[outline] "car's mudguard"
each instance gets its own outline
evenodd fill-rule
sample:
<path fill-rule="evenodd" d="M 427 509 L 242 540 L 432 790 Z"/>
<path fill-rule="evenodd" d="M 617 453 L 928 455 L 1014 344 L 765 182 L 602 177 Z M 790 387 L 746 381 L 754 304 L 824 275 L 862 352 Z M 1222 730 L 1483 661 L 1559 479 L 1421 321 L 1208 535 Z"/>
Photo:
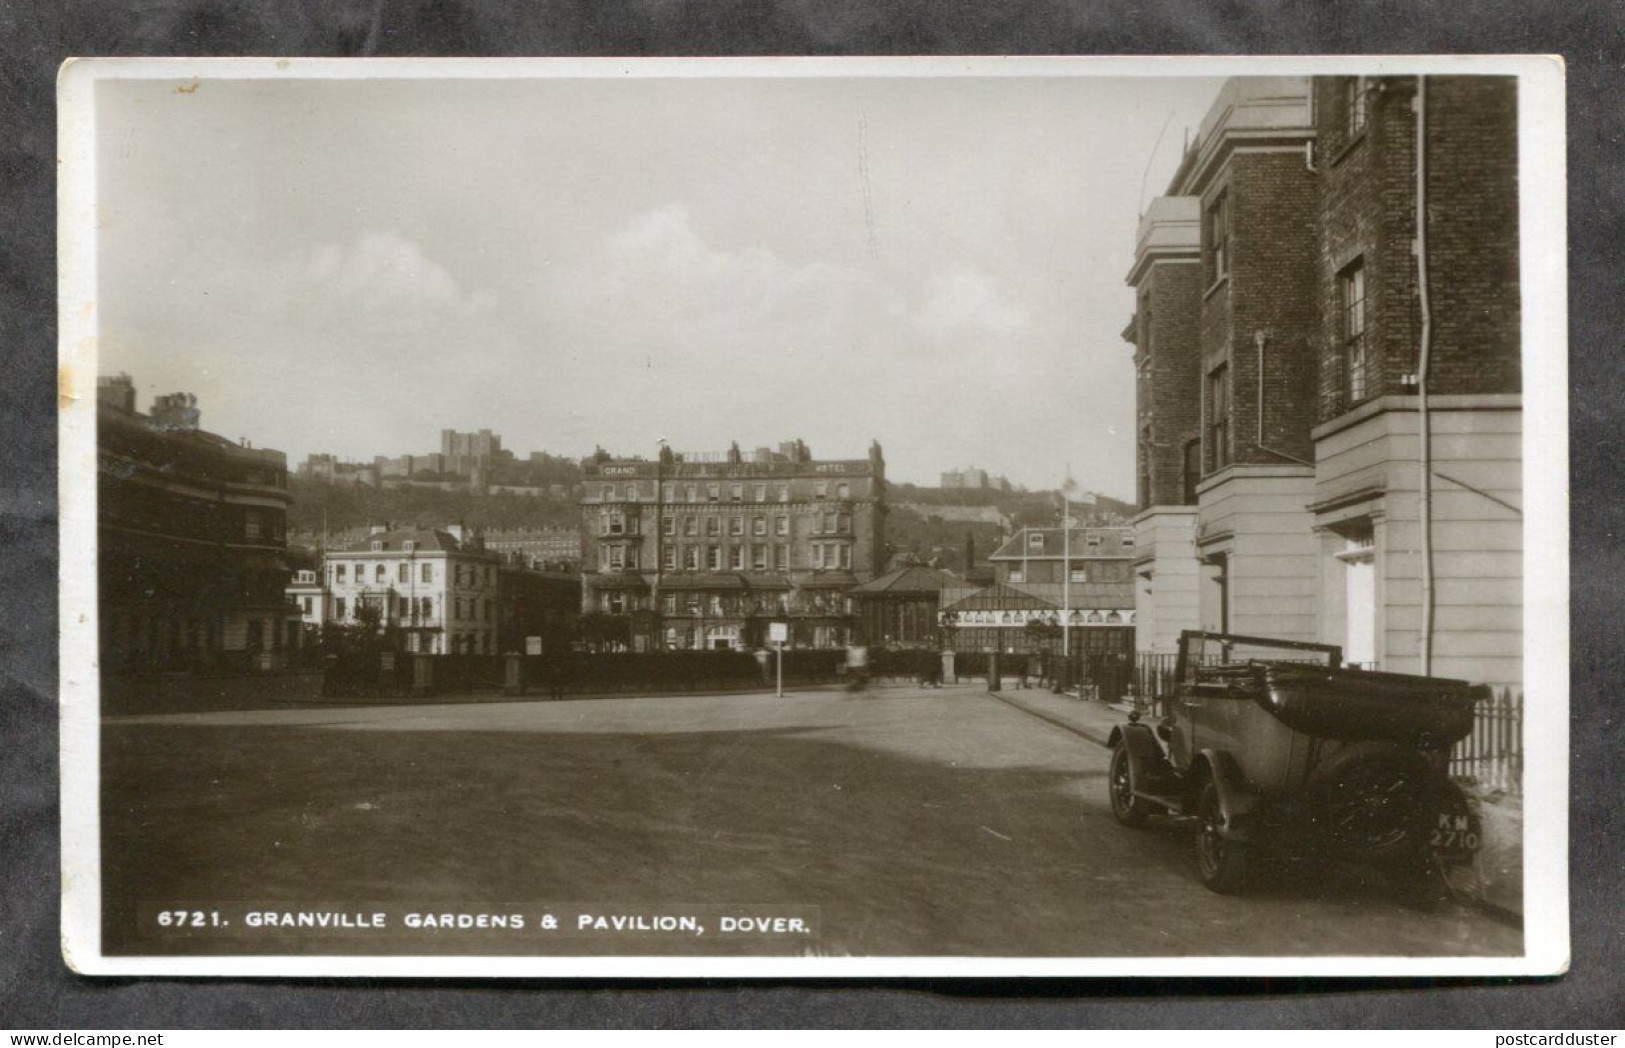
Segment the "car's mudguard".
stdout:
<path fill-rule="evenodd" d="M 1161 768 L 1167 764 L 1166 755 L 1151 726 L 1135 722 L 1113 727 L 1108 740 L 1108 747 L 1114 749 L 1121 744 L 1127 748 L 1132 772 L 1137 773 L 1148 772 L 1153 768 Z"/>
<path fill-rule="evenodd" d="M 1241 841 L 1252 840 L 1253 817 L 1262 799 L 1248 782 L 1235 759 L 1228 751 L 1213 749 L 1202 749 L 1198 757 L 1206 766 L 1217 791 L 1223 822 L 1221 833 L 1224 838 Z"/>

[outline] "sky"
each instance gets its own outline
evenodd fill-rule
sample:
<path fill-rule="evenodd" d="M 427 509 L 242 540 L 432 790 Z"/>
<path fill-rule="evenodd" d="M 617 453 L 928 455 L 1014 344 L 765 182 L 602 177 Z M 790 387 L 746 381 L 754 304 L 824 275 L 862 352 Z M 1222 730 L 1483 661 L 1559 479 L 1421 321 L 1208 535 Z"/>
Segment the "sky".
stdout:
<path fill-rule="evenodd" d="M 291 465 L 318 451 L 358 460 L 438 450 L 440 429 L 492 428 L 515 453 L 654 455 L 662 438 L 678 451 L 748 449 L 801 437 L 819 458 L 860 458 L 879 439 L 893 480 L 935 485 L 940 471 L 974 465 L 1033 488 L 1058 487 L 1069 468 L 1080 487 L 1127 499 L 1133 492 L 1134 371 L 1122 332 L 1135 307 L 1126 283 L 1139 211 L 1172 177 L 1186 132 L 1199 124 L 1220 82 L 1193 78 L 986 77 L 957 79 L 885 78 L 102 81 L 97 90 L 99 373 L 130 373 L 144 411 L 161 392 L 197 393 L 205 429 L 287 452 Z"/>

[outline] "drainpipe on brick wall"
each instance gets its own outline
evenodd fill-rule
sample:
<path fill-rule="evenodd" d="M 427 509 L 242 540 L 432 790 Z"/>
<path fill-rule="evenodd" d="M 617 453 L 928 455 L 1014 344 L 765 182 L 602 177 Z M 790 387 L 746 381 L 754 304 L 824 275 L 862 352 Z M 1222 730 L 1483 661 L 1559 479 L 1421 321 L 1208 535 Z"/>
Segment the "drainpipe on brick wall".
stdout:
<path fill-rule="evenodd" d="M 1434 608 L 1434 576 L 1431 499 L 1432 461 L 1428 386 L 1432 325 L 1427 246 L 1426 146 L 1427 142 L 1427 84 L 1425 76 L 1418 76 L 1415 100 L 1416 132 L 1416 235 L 1414 246 L 1417 268 L 1420 333 L 1417 378 L 1419 441 L 1419 493 L 1418 510 L 1421 563 L 1421 619 L 1419 629 L 1419 668 L 1422 675 L 1431 675 Z"/>
<path fill-rule="evenodd" d="M 1265 372 L 1266 348 L 1269 336 L 1263 331 L 1255 331 L 1256 363 L 1258 375 L 1256 417 L 1257 423 L 1255 441 L 1255 447 L 1260 450 L 1287 460 L 1312 467 L 1312 462 L 1270 447 L 1264 444 Z"/>

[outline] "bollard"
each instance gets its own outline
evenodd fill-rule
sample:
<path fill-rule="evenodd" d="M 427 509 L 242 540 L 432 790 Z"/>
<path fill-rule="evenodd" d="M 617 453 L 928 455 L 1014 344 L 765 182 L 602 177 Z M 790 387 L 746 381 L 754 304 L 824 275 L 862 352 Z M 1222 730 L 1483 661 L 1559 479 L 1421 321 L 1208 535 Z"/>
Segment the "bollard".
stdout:
<path fill-rule="evenodd" d="M 997 692 L 1001 690 L 1001 683 L 999 653 L 991 652 L 988 656 L 988 686 L 990 691 Z"/>
<path fill-rule="evenodd" d="M 518 653 L 510 652 L 505 655 L 505 677 L 504 692 L 508 695 L 521 695 L 524 691 L 522 658 Z"/>
<path fill-rule="evenodd" d="M 951 650 L 946 650 L 941 653 L 942 674 L 941 681 L 957 683 L 955 676 L 955 653 Z"/>
<path fill-rule="evenodd" d="M 425 696 L 433 692 L 433 665 L 432 656 L 425 654 L 415 654 L 412 659 L 413 667 L 412 693 L 416 696 Z"/>

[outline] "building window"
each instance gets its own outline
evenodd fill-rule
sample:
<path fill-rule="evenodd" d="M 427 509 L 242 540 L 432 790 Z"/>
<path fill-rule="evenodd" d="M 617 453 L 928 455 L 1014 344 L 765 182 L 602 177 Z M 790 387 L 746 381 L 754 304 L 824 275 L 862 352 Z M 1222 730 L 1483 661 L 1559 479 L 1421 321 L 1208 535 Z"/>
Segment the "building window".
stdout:
<path fill-rule="evenodd" d="M 611 614 L 619 615 L 623 613 L 625 609 L 625 601 L 624 594 L 618 591 L 611 591 L 607 596 L 607 606 L 606 610 Z"/>
<path fill-rule="evenodd" d="M 707 569 L 711 571 L 717 571 L 721 570 L 722 563 L 720 546 L 712 545 L 707 548 Z"/>
<path fill-rule="evenodd" d="M 1208 434 L 1209 454 L 1214 471 L 1227 467 L 1230 462 L 1230 442 L 1231 408 L 1228 364 L 1224 363 L 1213 369 L 1208 375 Z"/>
<path fill-rule="evenodd" d="M 850 484 L 844 482 L 837 484 L 837 498 L 843 500 L 850 499 L 851 495 Z"/>
<path fill-rule="evenodd" d="M 695 593 L 685 594 L 684 601 L 684 608 L 687 615 L 694 616 L 700 615 L 701 601 L 699 594 Z"/>
<path fill-rule="evenodd" d="M 761 516 L 755 516 L 752 521 L 752 534 L 759 537 L 767 535 L 767 527 L 766 518 Z"/>
<path fill-rule="evenodd" d="M 612 535 L 621 535 L 626 533 L 626 520 L 624 515 L 620 513 L 612 513 L 608 519 L 608 533 Z"/>
<path fill-rule="evenodd" d="M 1345 384 L 1350 405 L 1366 399 L 1371 393 L 1368 377 L 1368 358 L 1366 336 L 1366 301 L 1363 259 L 1357 259 L 1338 273 L 1340 333 Z"/>
<path fill-rule="evenodd" d="M 759 502 L 765 502 L 767 498 L 767 486 L 764 484 L 756 484 L 754 492 L 754 501 Z"/>
<path fill-rule="evenodd" d="M 661 609 L 663 614 L 668 615 L 675 615 L 677 610 L 677 599 L 675 594 L 662 594 L 661 601 Z"/>
<path fill-rule="evenodd" d="M 850 534 L 852 529 L 851 524 L 851 516 L 848 514 L 839 514 L 837 518 L 837 531 L 841 534 Z"/>
<path fill-rule="evenodd" d="M 786 544 L 780 544 L 775 547 L 775 566 L 777 570 L 785 571 L 789 569 L 789 546 Z"/>
<path fill-rule="evenodd" d="M 336 619 L 341 620 L 346 617 L 346 601 L 344 597 L 335 598 L 334 605 Z"/>
<path fill-rule="evenodd" d="M 686 501 L 690 503 L 694 503 L 698 501 L 698 493 L 697 486 L 693 484 L 689 484 L 686 488 Z"/>
<path fill-rule="evenodd" d="M 1197 487 L 1201 478 L 1200 439 L 1193 439 L 1186 442 L 1182 450 L 1182 505 L 1193 505 L 1197 503 Z"/>
<path fill-rule="evenodd" d="M 821 500 L 826 499 L 828 494 L 828 486 L 827 482 L 818 482 L 815 486 L 815 498 Z"/>
<path fill-rule="evenodd" d="M 426 563 L 421 566 L 420 576 L 423 583 L 431 583 L 433 580 L 433 568 L 432 564 Z"/>
<path fill-rule="evenodd" d="M 403 562 L 398 565 L 397 578 L 398 582 L 405 584 L 410 582 L 410 567 L 408 563 Z"/>
<path fill-rule="evenodd" d="M 340 563 L 335 566 L 335 580 L 341 583 L 346 581 L 347 573 L 347 564 Z"/>
<path fill-rule="evenodd" d="M 308 615 L 312 614 L 313 608 L 313 600 L 309 596 L 302 599 L 302 608 L 303 614 Z"/>
<path fill-rule="evenodd" d="M 1023 571 L 1016 569 L 1011 569 L 1008 574 L 1008 581 L 1014 583 L 1021 583 L 1025 581 L 1025 576 Z"/>
<path fill-rule="evenodd" d="M 713 537 L 720 536 L 722 532 L 722 523 L 720 517 L 713 516 L 706 519 L 706 535 Z"/>
<path fill-rule="evenodd" d="M 708 500 L 711 502 L 716 502 L 720 500 L 720 484 L 713 483 L 708 485 Z"/>
<path fill-rule="evenodd" d="M 683 532 L 685 536 L 698 536 L 698 518 L 691 516 L 684 518 L 683 526 Z"/>
<path fill-rule="evenodd" d="M 1227 193 L 1220 193 L 1209 207 L 1207 227 L 1208 231 L 1211 275 L 1210 283 L 1217 283 L 1228 275 L 1229 256 L 1228 247 L 1228 208 Z"/>
<path fill-rule="evenodd" d="M 778 501 L 781 503 L 788 503 L 790 500 L 790 490 L 788 484 L 780 484 L 778 490 Z"/>
<path fill-rule="evenodd" d="M 676 548 L 669 545 L 662 548 L 662 552 L 661 565 L 664 570 L 675 570 L 676 566 Z"/>
<path fill-rule="evenodd" d="M 729 527 L 729 534 L 735 537 L 744 535 L 744 518 L 741 516 L 734 516 L 730 518 Z"/>
<path fill-rule="evenodd" d="M 625 551 L 623 547 L 617 545 L 609 547 L 609 566 L 611 570 L 622 570 L 625 566 Z"/>
<path fill-rule="evenodd" d="M 375 565 L 374 577 L 375 581 L 379 583 L 386 581 L 387 575 L 387 566 L 381 562 Z"/>
<path fill-rule="evenodd" d="M 602 500 L 606 502 L 613 501 L 615 497 L 615 488 L 613 484 L 603 486 L 601 496 Z"/>
<path fill-rule="evenodd" d="M 675 536 L 676 532 L 676 516 L 666 515 L 662 521 L 662 531 L 665 536 Z"/>
<path fill-rule="evenodd" d="M 1364 132 L 1368 115 L 1367 98 L 1369 85 L 1366 77 L 1356 76 L 1345 79 L 1344 108 L 1344 128 L 1347 140 L 1351 141 Z"/>
<path fill-rule="evenodd" d="M 840 564 L 843 569 L 851 569 L 851 558 L 852 550 L 851 545 L 844 544 L 839 547 L 840 555 Z"/>
<path fill-rule="evenodd" d="M 699 546 L 684 546 L 683 564 L 686 570 L 695 571 L 699 570 Z"/>
<path fill-rule="evenodd" d="M 767 547 L 759 544 L 752 545 L 752 561 L 753 569 L 759 571 L 767 570 Z"/>
<path fill-rule="evenodd" d="M 1070 569 L 1069 578 L 1071 582 L 1084 583 L 1088 581 L 1088 570 L 1078 567 L 1074 567 Z"/>
<path fill-rule="evenodd" d="M 786 516 L 778 516 L 775 520 L 775 535 L 785 537 L 789 535 L 789 518 Z"/>
<path fill-rule="evenodd" d="M 745 564 L 744 547 L 740 545 L 735 545 L 730 547 L 730 566 L 732 570 L 744 570 Z"/>
<path fill-rule="evenodd" d="M 1091 534 L 1086 537 L 1086 547 L 1092 548 L 1101 546 L 1102 542 L 1102 537 L 1098 534 Z"/>
<path fill-rule="evenodd" d="M 732 483 L 730 489 L 730 496 L 732 501 L 737 502 L 743 501 L 743 485 L 740 483 Z"/>
<path fill-rule="evenodd" d="M 831 512 L 823 515 L 823 523 L 824 533 L 828 534 L 832 534 L 836 533 L 837 527 L 837 514 Z"/>
<path fill-rule="evenodd" d="M 1028 538 L 1028 547 L 1030 551 L 1042 552 L 1045 547 L 1045 536 L 1040 532 L 1030 532 Z"/>

